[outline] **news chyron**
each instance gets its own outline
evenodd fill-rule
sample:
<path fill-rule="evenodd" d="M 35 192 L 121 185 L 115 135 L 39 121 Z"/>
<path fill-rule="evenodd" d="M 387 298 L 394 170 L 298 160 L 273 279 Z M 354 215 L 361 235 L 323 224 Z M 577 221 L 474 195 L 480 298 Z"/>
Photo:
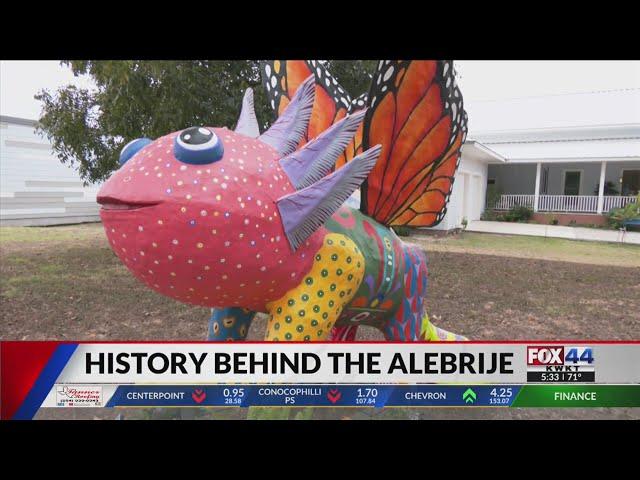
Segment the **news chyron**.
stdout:
<path fill-rule="evenodd" d="M 527 346 L 527 382 L 548 383 L 595 382 L 595 360 L 592 346 L 566 346 L 551 345 L 547 346 Z"/>

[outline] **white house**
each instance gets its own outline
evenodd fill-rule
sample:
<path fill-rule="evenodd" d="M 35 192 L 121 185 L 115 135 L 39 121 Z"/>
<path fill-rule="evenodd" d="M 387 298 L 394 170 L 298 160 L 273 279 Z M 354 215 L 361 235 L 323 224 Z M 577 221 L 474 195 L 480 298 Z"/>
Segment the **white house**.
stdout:
<path fill-rule="evenodd" d="M 487 184 L 499 193 L 496 209 L 507 210 L 516 205 L 526 205 L 536 212 L 534 219 L 546 223 L 555 219 L 561 224 L 600 224 L 606 221 L 604 216 L 609 210 L 632 202 L 640 189 L 640 88 L 470 103 L 467 107 L 469 115 L 469 135 L 463 148 L 461 162 L 445 219 L 437 228 L 448 230 L 459 227 L 463 219 L 478 220 L 486 205 Z"/>
<path fill-rule="evenodd" d="M 99 221 L 99 207 L 95 200 L 99 186 L 84 186 L 76 170 L 61 163 L 53 153 L 50 142 L 35 133 L 36 121 L 6 116 L 0 116 L 0 225 L 52 225 Z"/>

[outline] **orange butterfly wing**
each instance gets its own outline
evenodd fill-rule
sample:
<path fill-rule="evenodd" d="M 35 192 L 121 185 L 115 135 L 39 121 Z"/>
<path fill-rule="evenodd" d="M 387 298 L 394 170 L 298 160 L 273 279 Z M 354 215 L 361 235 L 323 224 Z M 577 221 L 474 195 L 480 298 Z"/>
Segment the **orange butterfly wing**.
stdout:
<path fill-rule="evenodd" d="M 310 122 L 305 136 L 298 146 L 299 148 L 309 141 L 317 136 L 336 122 L 350 113 L 351 101 L 349 96 L 321 62 L 313 60 L 274 60 L 263 62 L 261 66 L 263 82 L 270 104 L 278 116 L 283 112 L 301 83 L 313 73 L 316 82 L 315 93 L 315 99 Z"/>
<path fill-rule="evenodd" d="M 462 97 L 455 81 L 452 61 L 381 61 L 374 76 L 369 94 L 370 107 L 365 117 L 362 146 L 364 150 L 377 144 L 382 144 L 382 152 L 376 165 L 363 186 L 362 210 L 382 223 L 389 225 L 433 226 L 441 221 L 445 214 L 460 156 L 460 149 L 465 138 L 467 118 L 463 108 Z"/>
<path fill-rule="evenodd" d="M 358 128 L 353 138 L 346 148 L 344 153 L 337 159 L 335 167 L 337 169 L 339 168 L 359 154 L 363 152 L 362 144 L 363 134 L 363 122 Z M 361 110 L 366 107 L 367 101 L 367 94 L 365 93 L 352 100 L 349 111 L 349 115 Z"/>

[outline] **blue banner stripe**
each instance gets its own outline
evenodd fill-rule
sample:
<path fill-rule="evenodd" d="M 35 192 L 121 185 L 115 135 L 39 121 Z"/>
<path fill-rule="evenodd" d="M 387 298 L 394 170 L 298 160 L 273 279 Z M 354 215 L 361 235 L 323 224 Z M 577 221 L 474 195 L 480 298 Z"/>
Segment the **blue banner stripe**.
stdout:
<path fill-rule="evenodd" d="M 19 420 L 31 420 L 45 399 L 60 374 L 77 348 L 79 344 L 61 344 L 56 349 L 40 375 L 36 381 L 20 407 L 14 415 L 12 419 Z"/>
<path fill-rule="evenodd" d="M 112 396 L 105 405 L 105 408 L 112 408 L 119 405 L 120 399 L 121 394 L 123 390 L 122 386 L 118 386 L 114 392 Z"/>

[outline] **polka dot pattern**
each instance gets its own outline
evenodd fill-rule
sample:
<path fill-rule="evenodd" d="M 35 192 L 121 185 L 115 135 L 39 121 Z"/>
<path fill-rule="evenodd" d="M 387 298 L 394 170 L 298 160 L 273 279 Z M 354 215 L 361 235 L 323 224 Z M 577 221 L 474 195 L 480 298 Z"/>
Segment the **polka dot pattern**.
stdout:
<path fill-rule="evenodd" d="M 341 234 L 332 233 L 325 236 L 323 244 L 319 251 L 313 256 L 314 262 L 311 269 L 297 286 L 275 301 L 267 305 L 271 315 L 267 328 L 266 339 L 274 341 L 319 341 L 327 339 L 344 306 L 353 298 L 362 280 L 365 269 L 365 262 L 363 254 L 353 241 Z"/>
<path fill-rule="evenodd" d="M 212 307 L 242 306 L 255 311 L 265 311 L 266 303 L 280 297 L 297 284 L 304 273 L 312 267 L 313 255 L 322 245 L 323 233 L 318 232 L 308 239 L 296 252 L 292 252 L 285 235 L 276 202 L 280 197 L 295 190 L 279 163 L 280 156 L 276 150 L 260 141 L 223 128 L 212 128 L 224 146 L 224 156 L 220 161 L 203 165 L 184 164 L 173 156 L 173 142 L 180 131 L 159 138 L 139 151 L 106 182 L 98 195 L 112 199 L 116 203 L 134 204 L 138 208 L 124 209 L 101 209 L 103 224 L 112 249 L 135 276 L 154 290 L 183 302 Z"/>
<path fill-rule="evenodd" d="M 331 74 L 321 61 L 314 60 L 298 61 L 287 61 L 276 60 L 263 63 L 263 73 L 262 77 L 264 86 L 272 108 L 279 113 L 281 98 L 290 99 L 286 88 L 285 77 L 287 73 L 287 69 L 286 62 L 297 62 L 298 64 L 303 63 L 307 71 L 301 78 L 302 79 L 311 74 L 315 75 L 316 88 L 316 99 L 319 94 L 317 92 L 321 91 L 335 102 L 337 111 L 339 108 L 350 109 L 352 101 L 348 93 Z M 363 102 L 355 105 L 361 108 L 364 106 L 364 98 L 358 97 Z M 319 112 L 319 116 L 323 116 L 325 112 Z"/>

